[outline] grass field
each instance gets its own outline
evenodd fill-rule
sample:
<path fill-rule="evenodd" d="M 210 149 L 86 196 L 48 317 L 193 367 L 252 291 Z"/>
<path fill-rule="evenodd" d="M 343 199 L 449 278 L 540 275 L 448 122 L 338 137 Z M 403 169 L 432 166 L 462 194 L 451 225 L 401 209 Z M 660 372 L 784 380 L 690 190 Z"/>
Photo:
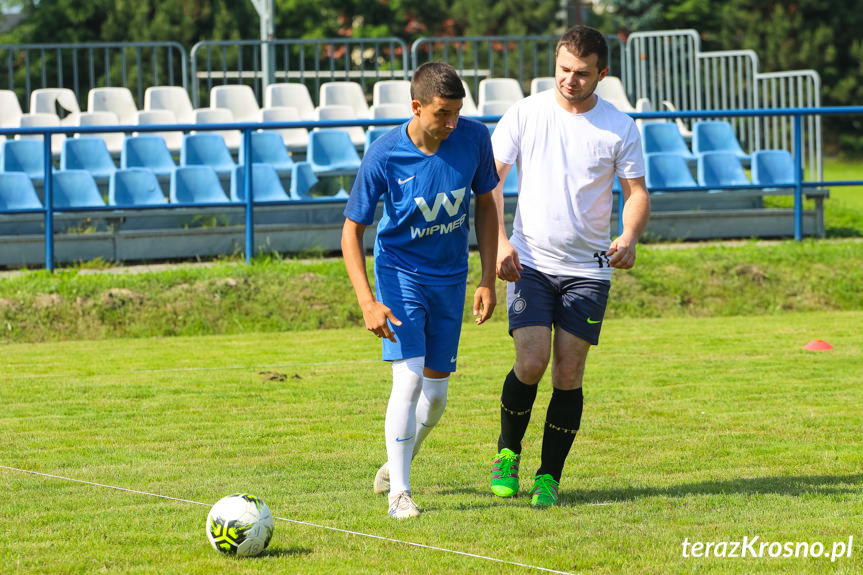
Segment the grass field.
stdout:
<path fill-rule="evenodd" d="M 499 387 L 513 357 L 503 323 L 465 327 L 458 371 L 452 378 L 448 411 L 415 462 L 411 486 L 424 516 L 399 523 L 386 517 L 384 499 L 371 492 L 371 479 L 385 456 L 382 433 L 390 370 L 378 358 L 378 343 L 360 328 L 217 336 L 10 344 L 0 347 L 0 442 L 0 465 L 199 502 L 204 506 L 0 468 L 0 573 L 142 573 L 146 574 L 277 573 L 540 573 L 537 567 L 572 573 L 860 573 L 863 569 L 863 411 L 863 311 L 834 311 L 763 316 L 609 320 L 587 366 L 585 417 L 562 481 L 562 505 L 542 513 L 529 508 L 527 497 L 499 501 L 486 488 L 497 434 Z M 264 498 L 276 516 L 309 524 L 278 520 L 271 548 L 259 559 L 235 560 L 216 554 L 206 541 L 203 527 L 209 505 L 226 494 L 248 490 Z M 768 557 L 723 558 L 683 557 L 683 542 L 737 542 L 756 537 L 760 543 L 821 543 L 828 557 Z M 528 430 L 522 468 L 525 477 L 537 467 L 542 408 Z M 827 352 L 805 352 L 801 346 L 818 337 L 836 346 Z M 853 537 L 851 551 L 831 562 L 831 550 Z M 550 386 L 543 382 L 537 405 L 546 405 Z M 385 540 L 330 530 L 324 526 L 392 539 Z M 404 541 L 446 549 L 409 546 Z"/>

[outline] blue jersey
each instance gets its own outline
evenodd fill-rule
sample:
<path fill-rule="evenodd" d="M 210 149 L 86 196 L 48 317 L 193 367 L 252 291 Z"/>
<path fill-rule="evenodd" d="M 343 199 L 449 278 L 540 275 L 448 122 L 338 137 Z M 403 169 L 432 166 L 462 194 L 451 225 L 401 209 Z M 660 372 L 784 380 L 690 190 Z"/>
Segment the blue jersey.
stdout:
<path fill-rule="evenodd" d="M 394 129 L 375 141 L 366 154 L 359 170 L 344 213 L 347 218 L 367 226 L 372 224 L 379 199 L 384 198 L 383 215 L 378 225 L 374 251 L 376 269 L 407 274 L 434 285 L 450 284 L 465 280 L 468 268 L 469 226 L 468 218 L 471 190 L 479 194 L 491 192 L 498 182 L 488 128 L 475 120 L 459 118 L 456 129 L 443 141 L 435 154 L 428 155 L 420 151 L 409 138 L 406 131 L 408 122 Z"/>

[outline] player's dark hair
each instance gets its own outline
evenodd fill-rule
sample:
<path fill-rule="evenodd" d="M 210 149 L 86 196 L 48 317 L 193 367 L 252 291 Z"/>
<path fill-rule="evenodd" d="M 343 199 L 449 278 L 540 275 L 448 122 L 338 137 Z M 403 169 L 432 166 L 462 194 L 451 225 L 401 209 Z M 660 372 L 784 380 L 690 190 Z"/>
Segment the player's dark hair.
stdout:
<path fill-rule="evenodd" d="M 466 95 L 461 79 L 456 71 L 451 65 L 441 62 L 429 62 L 419 67 L 414 73 L 411 83 L 411 98 L 425 104 L 431 103 L 435 96 L 446 99 L 463 99 Z"/>
<path fill-rule="evenodd" d="M 557 46 L 555 54 L 557 54 L 562 47 L 567 49 L 571 54 L 580 58 L 585 58 L 593 54 L 597 55 L 597 64 L 600 71 L 606 68 L 608 64 L 608 46 L 604 36 L 600 31 L 590 27 L 578 25 L 573 27 L 566 31 L 560 39 Z"/>

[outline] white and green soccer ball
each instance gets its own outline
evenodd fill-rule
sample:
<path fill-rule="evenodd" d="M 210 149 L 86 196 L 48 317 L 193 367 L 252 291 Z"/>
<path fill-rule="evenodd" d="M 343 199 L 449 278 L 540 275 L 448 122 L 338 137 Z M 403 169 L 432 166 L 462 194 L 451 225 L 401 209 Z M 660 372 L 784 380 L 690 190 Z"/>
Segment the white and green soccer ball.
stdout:
<path fill-rule="evenodd" d="M 211 509 L 207 517 L 206 528 L 207 538 L 215 549 L 222 553 L 244 557 L 258 556 L 269 545 L 274 529 L 274 519 L 268 507 L 261 499 L 245 493 L 230 495 L 219 500 Z"/>

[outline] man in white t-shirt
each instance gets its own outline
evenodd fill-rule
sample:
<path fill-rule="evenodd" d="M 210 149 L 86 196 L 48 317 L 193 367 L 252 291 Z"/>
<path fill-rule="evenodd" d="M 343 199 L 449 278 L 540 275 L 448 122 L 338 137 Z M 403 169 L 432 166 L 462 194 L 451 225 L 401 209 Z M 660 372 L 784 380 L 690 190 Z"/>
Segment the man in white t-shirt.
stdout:
<path fill-rule="evenodd" d="M 511 238 L 507 239 L 503 211 L 502 183 L 495 190 L 499 219 L 497 274 L 508 283 L 509 329 L 515 343 L 516 361 L 504 383 L 501 398 L 501 432 L 491 478 L 492 492 L 504 498 L 517 494 L 521 446 L 540 381 L 554 351 L 551 366 L 553 393 L 547 409 L 540 463 L 531 492 L 531 506 L 545 508 L 557 503 L 559 479 L 581 420 L 583 404 L 582 378 L 589 347 L 597 344 L 614 268 L 632 268 L 636 255 L 635 246 L 648 221 L 651 207 L 645 185 L 640 136 L 633 119 L 593 93 L 607 73 L 607 44 L 599 30 L 577 25 L 563 35 L 557 46 L 555 88 L 518 101 L 502 117 L 492 136 L 495 159 L 501 183 L 515 163 L 518 167 L 518 202 Z M 613 200 L 612 185 L 616 174 L 625 200 L 622 232 L 612 242 L 610 228 Z"/>

